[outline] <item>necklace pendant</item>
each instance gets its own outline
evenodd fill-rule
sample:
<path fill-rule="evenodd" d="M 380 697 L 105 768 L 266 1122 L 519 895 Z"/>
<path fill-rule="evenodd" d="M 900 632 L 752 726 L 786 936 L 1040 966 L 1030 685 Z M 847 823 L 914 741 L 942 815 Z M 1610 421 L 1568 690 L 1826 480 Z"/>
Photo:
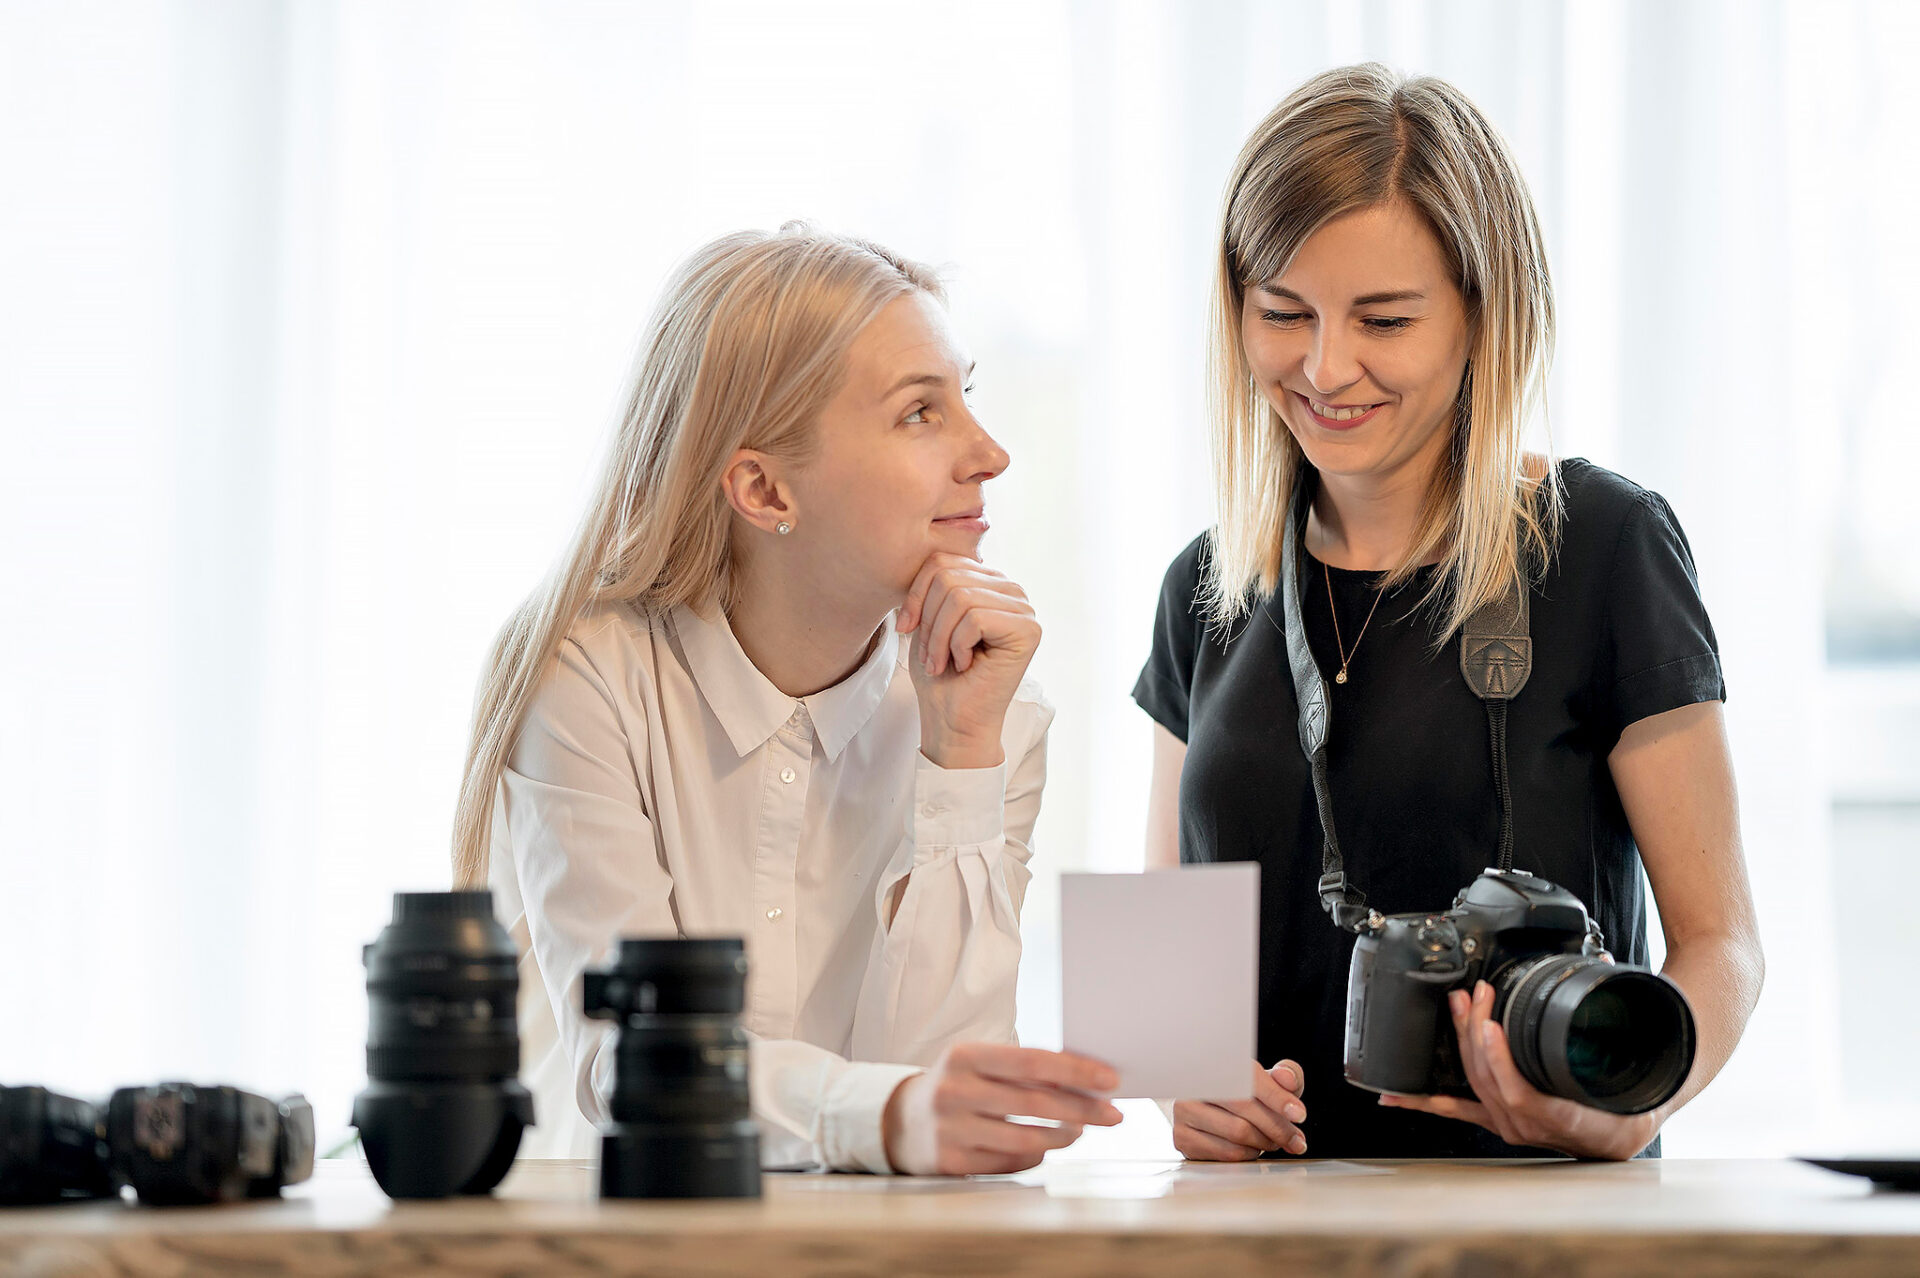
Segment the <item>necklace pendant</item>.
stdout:
<path fill-rule="evenodd" d="M 1335 682 L 1343 685 L 1348 682 L 1347 670 L 1343 667 L 1336 675 Z"/>

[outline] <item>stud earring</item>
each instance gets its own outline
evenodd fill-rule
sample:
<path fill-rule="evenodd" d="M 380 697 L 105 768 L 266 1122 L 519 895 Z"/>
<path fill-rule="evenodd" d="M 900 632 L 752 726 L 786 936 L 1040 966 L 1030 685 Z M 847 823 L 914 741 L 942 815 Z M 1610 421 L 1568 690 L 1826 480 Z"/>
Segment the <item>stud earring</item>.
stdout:
<path fill-rule="evenodd" d="M 792 530 L 791 522 L 782 521 L 776 524 L 776 532 L 780 535 L 784 536 L 790 534 Z"/>

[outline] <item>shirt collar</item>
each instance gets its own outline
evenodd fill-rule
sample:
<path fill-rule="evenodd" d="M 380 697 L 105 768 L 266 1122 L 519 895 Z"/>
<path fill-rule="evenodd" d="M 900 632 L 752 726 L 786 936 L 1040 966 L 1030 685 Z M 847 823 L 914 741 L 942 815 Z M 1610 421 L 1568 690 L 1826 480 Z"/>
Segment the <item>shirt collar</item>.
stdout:
<path fill-rule="evenodd" d="M 899 659 L 900 645 L 892 614 L 882 623 L 880 636 L 866 660 L 846 679 L 811 696 L 795 699 L 781 692 L 746 656 L 723 613 L 716 606 L 709 617 L 683 604 L 672 609 L 671 620 L 695 683 L 741 758 L 764 745 L 793 715 L 798 704 L 806 710 L 829 761 L 836 759 L 855 734 L 870 720 L 891 685 Z"/>

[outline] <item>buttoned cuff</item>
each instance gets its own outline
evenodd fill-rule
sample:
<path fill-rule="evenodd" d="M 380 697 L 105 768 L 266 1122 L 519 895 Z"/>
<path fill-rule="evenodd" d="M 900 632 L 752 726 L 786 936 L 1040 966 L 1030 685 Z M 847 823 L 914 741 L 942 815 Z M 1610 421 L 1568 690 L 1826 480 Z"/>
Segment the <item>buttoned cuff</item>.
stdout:
<path fill-rule="evenodd" d="M 913 806 L 907 831 L 916 848 L 965 846 L 987 843 L 1003 837 L 1006 764 L 980 769 L 945 769 L 921 755 L 917 757 Z"/>
<path fill-rule="evenodd" d="M 824 1107 L 821 1140 L 826 1166 L 838 1170 L 854 1170 L 888 1175 L 894 1171 L 886 1155 L 883 1126 L 886 1104 L 904 1080 L 926 1071 L 922 1067 L 878 1062 L 850 1062 L 832 1083 Z"/>

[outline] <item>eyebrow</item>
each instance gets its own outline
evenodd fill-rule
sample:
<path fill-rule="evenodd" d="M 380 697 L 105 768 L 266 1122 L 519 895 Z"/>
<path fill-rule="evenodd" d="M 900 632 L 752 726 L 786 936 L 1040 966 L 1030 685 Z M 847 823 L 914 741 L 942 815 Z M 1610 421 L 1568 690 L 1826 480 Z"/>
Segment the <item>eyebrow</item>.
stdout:
<path fill-rule="evenodd" d="M 949 379 L 943 374 L 928 372 L 910 373 L 884 392 L 883 399 L 890 399 L 901 391 L 911 386 L 922 385 L 938 387 L 947 385 Z M 977 361 L 968 366 L 966 377 L 970 379 L 977 368 Z"/>
<path fill-rule="evenodd" d="M 1398 290 L 1370 293 L 1353 299 L 1353 306 L 1364 306 L 1411 300 L 1425 300 L 1426 294 L 1417 290 Z M 1306 305 L 1306 300 L 1293 291 L 1271 283 L 1263 283 L 1256 286 L 1262 291 Z"/>

